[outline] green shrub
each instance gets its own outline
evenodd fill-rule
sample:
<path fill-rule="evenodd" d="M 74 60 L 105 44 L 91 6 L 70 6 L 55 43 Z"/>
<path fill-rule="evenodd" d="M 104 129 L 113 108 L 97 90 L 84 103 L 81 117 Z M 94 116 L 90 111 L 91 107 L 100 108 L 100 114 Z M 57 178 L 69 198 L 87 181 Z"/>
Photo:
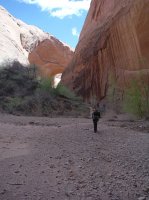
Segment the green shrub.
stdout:
<path fill-rule="evenodd" d="M 66 87 L 60 83 L 59 83 L 55 89 L 55 94 L 58 95 L 64 96 L 64 97 L 72 99 L 76 99 L 77 98 L 75 94 L 70 90 Z"/>
<path fill-rule="evenodd" d="M 132 81 L 130 87 L 127 89 L 126 89 L 124 97 L 123 106 L 124 111 L 134 114 L 139 117 L 143 117 L 149 114 L 149 99 L 147 98 L 146 97 L 146 90 L 148 90 L 149 92 L 149 86 L 141 87 L 140 87 L 136 81 Z"/>
<path fill-rule="evenodd" d="M 18 97 L 12 97 L 14 98 L 9 97 L 11 98 L 7 98 L 3 104 L 3 109 L 4 107 L 6 111 L 10 113 L 11 113 L 15 110 L 18 110 L 18 108 L 20 105 L 22 101 L 22 99 Z"/>
<path fill-rule="evenodd" d="M 39 82 L 39 87 L 42 91 L 46 91 L 49 92 L 53 90 L 53 83 L 52 78 L 42 78 Z"/>
<path fill-rule="evenodd" d="M 83 109 L 85 110 L 86 108 L 81 99 L 72 92 L 67 88 L 61 84 L 54 88 L 53 83 L 53 78 L 43 78 L 43 77 L 39 79 L 38 75 L 38 71 L 37 71 L 35 66 L 31 66 L 25 67 L 17 62 L 7 65 L 0 69 L 0 110 L 10 113 L 17 114 L 33 115 L 40 116 L 48 116 L 62 114 L 66 114 L 66 113 L 71 115 L 70 111 L 74 111 L 74 113 L 78 113 L 77 115 L 82 112 L 83 114 Z"/>

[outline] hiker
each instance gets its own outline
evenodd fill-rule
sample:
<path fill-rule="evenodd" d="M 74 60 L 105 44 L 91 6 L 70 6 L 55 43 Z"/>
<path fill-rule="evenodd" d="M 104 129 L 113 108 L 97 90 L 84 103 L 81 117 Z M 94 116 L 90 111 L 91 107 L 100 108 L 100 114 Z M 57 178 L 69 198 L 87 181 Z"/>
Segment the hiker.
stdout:
<path fill-rule="evenodd" d="M 97 131 L 97 124 L 99 120 L 100 116 L 100 111 L 95 108 L 93 110 L 92 116 L 94 127 L 94 133 L 98 132 Z"/>

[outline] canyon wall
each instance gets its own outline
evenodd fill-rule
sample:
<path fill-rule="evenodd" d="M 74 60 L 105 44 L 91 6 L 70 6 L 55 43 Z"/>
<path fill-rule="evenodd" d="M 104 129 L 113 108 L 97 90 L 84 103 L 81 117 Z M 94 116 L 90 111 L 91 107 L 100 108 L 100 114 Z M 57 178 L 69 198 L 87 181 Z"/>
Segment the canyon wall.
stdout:
<path fill-rule="evenodd" d="M 73 51 L 67 46 L 55 38 L 51 36 L 50 39 L 46 39 L 39 43 L 29 54 L 29 62 L 38 66 L 42 75 L 50 77 L 63 72 L 66 67 L 71 60 L 73 55 Z"/>
<path fill-rule="evenodd" d="M 72 61 L 62 75 L 62 83 L 74 90 L 85 99 L 89 99 L 95 95 L 99 100 L 106 96 L 107 89 L 111 83 L 116 81 L 117 85 L 122 89 L 128 85 L 133 78 L 140 80 L 140 78 L 144 80 L 149 78 L 149 0 L 92 0 L 90 8 L 79 39 L 79 42 L 76 48 Z"/>

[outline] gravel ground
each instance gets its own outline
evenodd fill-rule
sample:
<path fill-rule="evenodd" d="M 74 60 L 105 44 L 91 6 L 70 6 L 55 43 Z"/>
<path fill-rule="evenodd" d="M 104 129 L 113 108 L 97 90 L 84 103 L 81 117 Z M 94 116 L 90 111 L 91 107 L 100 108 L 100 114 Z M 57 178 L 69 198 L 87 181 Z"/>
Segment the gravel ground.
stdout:
<path fill-rule="evenodd" d="M 75 118 L 51 118 L 29 117 L 6 115 L 0 114 L 0 200 L 90 200 L 149 200 L 149 126 L 148 122 L 138 121 L 125 121 L 117 119 L 113 120 L 102 118 L 98 124 L 98 133 L 93 133 L 93 125 L 91 119 Z"/>

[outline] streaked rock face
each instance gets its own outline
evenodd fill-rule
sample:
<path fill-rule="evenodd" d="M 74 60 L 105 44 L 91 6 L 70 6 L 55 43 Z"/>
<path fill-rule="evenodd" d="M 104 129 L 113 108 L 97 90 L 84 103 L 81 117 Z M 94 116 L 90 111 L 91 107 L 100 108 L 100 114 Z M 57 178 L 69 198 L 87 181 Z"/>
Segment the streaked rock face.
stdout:
<path fill-rule="evenodd" d="M 72 58 L 73 52 L 70 48 L 49 34 L 44 32 L 38 28 L 34 26 L 28 25 L 21 21 L 15 18 L 4 8 L 0 5 L 0 63 L 12 62 L 15 60 L 25 65 L 30 63 L 33 64 L 38 65 L 45 75 L 49 75 L 53 74 L 62 73 L 62 72 Z"/>
<path fill-rule="evenodd" d="M 63 74 L 62 78 L 62 82 L 66 85 L 75 90 L 86 99 L 88 99 L 92 96 L 96 95 L 100 100 L 105 96 L 109 82 L 108 81 L 112 75 L 116 81 L 119 87 L 124 88 L 134 77 L 139 79 L 140 76 L 147 80 L 149 76 L 149 0 L 92 0 L 90 9 L 83 28 L 80 37 L 73 59 Z"/>

